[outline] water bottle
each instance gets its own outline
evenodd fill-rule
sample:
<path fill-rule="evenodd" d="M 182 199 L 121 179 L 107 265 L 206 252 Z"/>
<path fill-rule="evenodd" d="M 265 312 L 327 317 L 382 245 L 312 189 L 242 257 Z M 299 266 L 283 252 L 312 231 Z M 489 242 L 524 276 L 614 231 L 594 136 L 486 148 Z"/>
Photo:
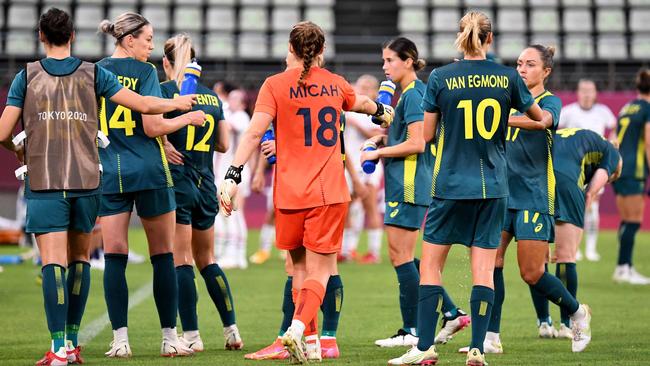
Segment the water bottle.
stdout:
<path fill-rule="evenodd" d="M 362 167 L 363 171 L 367 174 L 371 174 L 375 171 L 378 160 L 367 160 L 363 162 Z M 369 142 L 364 143 L 362 151 L 373 151 L 377 150 L 377 145 L 373 142 Z"/>
<path fill-rule="evenodd" d="M 261 140 L 261 143 L 268 141 L 274 141 L 275 139 L 274 134 L 272 129 L 268 129 L 264 134 Z M 276 157 L 277 156 L 274 155 L 267 157 L 267 162 L 270 164 L 275 164 L 276 162 Z"/>
<path fill-rule="evenodd" d="M 0 264 L 18 264 L 22 263 L 23 259 L 20 255 L 3 255 L 1 256 L 0 257 Z"/>
<path fill-rule="evenodd" d="M 381 103 L 387 105 L 391 105 L 393 96 L 394 96 L 396 85 L 390 80 L 386 80 L 381 82 L 377 98 L 376 97 L 376 102 Z M 383 122 L 375 117 L 371 117 L 374 124 L 380 124 Z"/>
<path fill-rule="evenodd" d="M 198 84 L 202 69 L 200 65 L 199 66 L 194 58 L 189 64 L 187 64 L 184 70 L 184 77 L 183 81 L 181 85 L 180 95 L 195 94 L 197 89 Z"/>

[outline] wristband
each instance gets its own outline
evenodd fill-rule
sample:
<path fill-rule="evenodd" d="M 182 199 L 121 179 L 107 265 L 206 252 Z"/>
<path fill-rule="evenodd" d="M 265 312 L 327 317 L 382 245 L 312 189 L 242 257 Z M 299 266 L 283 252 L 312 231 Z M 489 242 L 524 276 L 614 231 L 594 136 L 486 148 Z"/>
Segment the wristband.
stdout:
<path fill-rule="evenodd" d="M 243 168 L 243 164 L 238 167 L 236 167 L 231 165 L 228 169 L 225 176 L 225 179 L 232 179 L 236 184 L 240 184 L 241 182 L 241 175 Z"/>
<path fill-rule="evenodd" d="M 381 103 L 375 101 L 377 110 L 376 110 L 375 114 L 372 115 L 375 117 L 379 117 L 383 115 L 385 111 L 384 109 L 384 105 Z"/>

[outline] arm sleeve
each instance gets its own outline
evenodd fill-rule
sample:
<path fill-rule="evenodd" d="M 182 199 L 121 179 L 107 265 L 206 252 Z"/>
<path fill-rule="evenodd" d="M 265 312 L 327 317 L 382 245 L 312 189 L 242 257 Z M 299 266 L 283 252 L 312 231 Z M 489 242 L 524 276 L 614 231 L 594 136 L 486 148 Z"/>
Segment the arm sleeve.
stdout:
<path fill-rule="evenodd" d="M 139 90 L 139 94 L 143 96 L 149 96 L 162 97 L 161 91 L 160 84 L 156 70 L 154 66 L 151 66 L 150 70 L 145 75 L 141 80 L 140 78 L 141 85 Z"/>
<path fill-rule="evenodd" d="M 422 105 L 422 95 L 413 89 L 406 94 L 403 103 L 403 119 L 406 124 L 410 124 L 415 122 L 419 122 L 424 120 L 424 111 Z"/>
<path fill-rule="evenodd" d="M 21 70 L 15 77 L 12 83 L 8 93 L 6 105 L 11 106 L 17 107 L 22 109 L 24 105 L 24 101 L 26 92 L 26 77 L 25 70 Z"/>
<path fill-rule="evenodd" d="M 98 65 L 95 65 L 95 88 L 97 96 L 102 96 L 108 99 L 112 97 L 122 89 L 122 86 L 117 79 L 117 77 L 113 73 Z"/>
<path fill-rule="evenodd" d="M 431 113 L 437 112 L 439 111 L 439 107 L 436 100 L 439 89 L 439 82 L 436 70 L 434 69 L 431 73 L 428 80 L 426 89 L 424 97 L 421 104 L 423 111 Z"/>
<path fill-rule="evenodd" d="M 263 112 L 275 117 L 277 113 L 277 104 L 275 99 L 272 93 L 272 88 L 267 78 L 262 86 L 259 91 L 255 107 L 255 112 Z"/>
<path fill-rule="evenodd" d="M 351 86 L 345 79 L 341 78 L 341 85 L 342 93 L 344 100 L 342 105 L 343 111 L 347 111 L 351 110 L 354 105 L 356 101 L 356 94 L 354 90 Z"/>
<path fill-rule="evenodd" d="M 561 113 L 562 105 L 561 99 L 553 95 L 548 97 L 544 98 L 540 102 L 540 107 L 544 110 L 548 111 L 552 115 L 553 121 L 553 126 L 549 129 L 556 130 L 558 127 Z"/>
<path fill-rule="evenodd" d="M 512 79 L 513 84 L 512 93 L 512 107 L 516 109 L 522 113 L 525 113 L 534 103 L 534 99 L 531 94 L 520 75 L 515 72 Z"/>

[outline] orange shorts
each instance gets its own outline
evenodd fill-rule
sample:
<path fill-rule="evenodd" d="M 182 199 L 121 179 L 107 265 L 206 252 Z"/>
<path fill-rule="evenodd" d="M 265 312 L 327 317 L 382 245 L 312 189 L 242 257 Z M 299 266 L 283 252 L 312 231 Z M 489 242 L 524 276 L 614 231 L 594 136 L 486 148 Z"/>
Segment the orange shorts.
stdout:
<path fill-rule="evenodd" d="M 339 252 L 341 248 L 344 229 L 349 202 L 304 209 L 275 209 L 276 231 L 276 246 L 280 249 L 291 250 L 303 247 L 317 253 L 327 254 Z"/>

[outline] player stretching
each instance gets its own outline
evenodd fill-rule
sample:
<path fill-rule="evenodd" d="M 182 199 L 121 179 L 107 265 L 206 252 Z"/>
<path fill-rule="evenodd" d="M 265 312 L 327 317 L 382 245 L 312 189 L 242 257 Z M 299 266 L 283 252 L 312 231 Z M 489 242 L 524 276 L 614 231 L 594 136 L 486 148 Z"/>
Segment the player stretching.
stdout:
<path fill-rule="evenodd" d="M 289 250 L 294 264 L 293 286 L 296 309 L 291 325 L 281 340 L 295 361 L 304 363 L 309 358 L 319 359 L 321 354 L 315 354 L 317 337 L 317 311 L 323 300 L 327 283 L 336 266 L 336 254 L 340 249 L 345 216 L 350 199 L 345 180 L 343 163 L 341 159 L 340 110 L 353 110 L 375 115 L 387 123 L 392 120 L 392 108 L 375 102 L 366 97 L 356 95 L 349 84 L 342 78 L 318 66 L 318 57 L 324 52 L 325 42 L 323 31 L 313 22 L 300 22 L 293 27 L 290 34 L 286 71 L 267 78 L 260 91 L 250 127 L 243 136 L 232 164 L 220 186 L 220 202 L 227 214 L 237 207 L 232 207 L 241 177 L 242 165 L 258 147 L 260 139 L 273 121 L 276 135 L 277 156 L 274 197 L 276 216 L 276 243 L 278 248 Z M 302 339 L 304 334 L 308 343 L 306 355 Z"/>
<path fill-rule="evenodd" d="M 436 364 L 438 357 L 434 344 L 435 328 L 444 297 L 441 273 L 452 243 L 460 243 L 470 248 L 473 286 L 470 299 L 472 326 L 472 337 L 466 365 L 484 366 L 483 344 L 494 299 L 493 278 L 495 256 L 506 212 L 508 188 L 504 183 L 507 178 L 505 145 L 508 116 L 511 107 L 526 113 L 535 121 L 542 120 L 542 112 L 518 74 L 512 69 L 486 60 L 486 54 L 493 40 L 491 22 L 482 12 L 470 11 L 460 20 L 458 36 L 454 45 L 465 55 L 463 60 L 433 70 L 429 78 L 423 103 L 425 140 L 436 137 L 436 153 L 431 192 L 433 197 L 426 220 L 420 272 L 418 311 L 418 344 L 400 357 L 389 362 L 393 364 Z"/>
<path fill-rule="evenodd" d="M 178 310 L 183 329 L 183 335 L 180 339 L 183 344 L 195 351 L 203 351 L 204 347 L 199 334 L 196 304 L 198 299 L 194 273 L 192 265 L 195 263 L 206 285 L 208 292 L 220 315 L 224 328 L 225 348 L 231 350 L 241 349 L 243 345 L 235 320 L 234 304 L 226 276 L 214 259 L 214 223 L 218 208 L 213 169 L 213 151 L 223 152 L 228 149 L 229 138 L 223 115 L 222 103 L 210 88 L 199 84 L 197 92 L 197 104 L 193 109 L 205 111 L 207 122 L 203 127 L 188 126 L 167 136 L 168 141 L 165 145 L 165 152 L 171 165 L 177 208 L 174 247 L 174 256 L 178 285 Z M 162 95 L 167 98 L 175 98 L 180 92 L 180 86 L 183 82 L 185 66 L 196 56 L 190 37 L 182 34 L 166 40 L 164 47 L 163 67 L 168 80 L 161 84 Z M 179 113 L 172 113 L 165 117 L 175 117 Z"/>
<path fill-rule="evenodd" d="M 104 293 L 114 337 L 106 357 L 129 357 L 131 353 L 127 332 L 128 300 L 128 287 L 125 274 L 128 254 L 128 230 L 131 213 L 135 204 L 147 237 L 153 270 L 153 292 L 162 331 L 161 356 L 189 355 L 193 351 L 179 342 L 176 332 L 176 322 L 178 303 L 178 291 L 172 251 L 176 207 L 172 179 L 160 136 L 168 134 L 188 125 L 194 119 L 200 126 L 206 115 L 201 111 L 196 111 L 171 119 L 163 119 L 161 115 L 144 116 L 101 98 L 100 128 L 111 140 L 110 146 L 99 153 L 104 169 L 104 181 L 99 213 L 102 218 L 102 232 L 105 254 Z M 101 60 L 99 64 L 115 74 L 124 86 L 142 95 L 161 96 L 161 91 L 155 66 L 146 62 L 153 48 L 153 27 L 141 14 L 125 13 L 116 18 L 115 22 L 104 20 L 100 25 L 100 31 L 111 35 L 116 39 L 115 50 L 112 56 Z"/>
<path fill-rule="evenodd" d="M 25 190 L 27 209 L 26 232 L 35 234 L 42 261 L 42 285 L 46 317 L 52 341 L 51 348 L 36 365 L 62 365 L 82 363 L 77 337 L 90 286 L 89 254 L 91 233 L 96 219 L 101 191 L 100 170 L 97 143 L 98 124 L 97 97 L 106 98 L 144 113 L 161 113 L 178 108 L 189 109 L 192 103 L 189 97 L 171 101 L 137 95 L 121 86 L 113 74 L 104 69 L 70 56 L 70 47 L 75 34 L 71 17 L 65 12 L 53 7 L 41 16 L 38 23 L 39 37 L 44 46 L 46 57 L 38 62 L 28 63 L 26 69 L 16 75 L 10 89 L 6 106 L 0 120 L 0 142 L 12 151 L 17 150 L 10 138 L 16 124 L 22 118 L 26 134 L 25 150 L 16 153 L 24 154 L 27 171 Z M 58 118 L 57 115 L 72 115 L 72 118 Z M 65 174 L 72 170 L 79 174 Z M 70 100 L 80 102 L 70 104 Z"/>
<path fill-rule="evenodd" d="M 618 152 L 614 146 L 597 133 L 586 129 L 569 128 L 558 130 L 554 138 L 553 151 L 554 170 L 556 179 L 557 205 L 555 220 L 555 241 L 556 275 L 563 283 L 572 296 L 576 297 L 578 285 L 578 278 L 576 266 L 576 256 L 582 236 L 585 224 L 586 208 L 593 203 L 607 183 L 616 180 L 621 173 L 622 161 Z M 561 323 L 557 337 L 573 339 L 573 332 L 571 331 L 569 314 L 561 307 Z"/>
<path fill-rule="evenodd" d="M 387 77 L 398 84 L 403 91 L 395 109 L 395 118 L 388 131 L 388 135 L 380 135 L 367 140 L 377 145 L 385 146 L 373 151 L 362 152 L 361 163 L 384 158 L 386 205 L 384 220 L 385 228 L 388 237 L 389 255 L 399 283 L 399 301 L 403 324 L 396 334 L 390 338 L 377 340 L 375 344 L 382 347 L 412 346 L 417 344 L 417 308 L 420 277 L 414 258 L 415 247 L 426 212 L 431 200 L 430 192 L 433 163 L 433 153 L 430 142 L 425 141 L 422 102 L 426 86 L 417 77 L 417 72 L 425 66 L 425 61 L 418 58 L 418 51 L 414 43 L 407 38 L 399 37 L 383 45 L 383 69 Z M 445 335 L 441 336 L 441 343 L 445 343 L 455 333 L 469 324 L 469 317 L 455 306 L 445 291 L 443 295 L 444 301 L 442 311 L 445 315 Z"/>
<path fill-rule="evenodd" d="M 617 133 L 619 148 L 623 161 L 623 170 L 620 179 L 614 183 L 614 189 L 616 193 L 616 202 L 621 219 L 618 233 L 619 245 L 618 263 L 613 276 L 614 282 L 642 285 L 650 285 L 650 278 L 639 274 L 633 267 L 632 258 L 636 235 L 643 219 L 644 203 L 643 195 L 648 174 L 648 162 L 650 162 L 650 70 L 644 69 L 637 74 L 636 81 L 636 87 L 639 93 L 637 98 L 624 106 L 619 115 Z"/>

